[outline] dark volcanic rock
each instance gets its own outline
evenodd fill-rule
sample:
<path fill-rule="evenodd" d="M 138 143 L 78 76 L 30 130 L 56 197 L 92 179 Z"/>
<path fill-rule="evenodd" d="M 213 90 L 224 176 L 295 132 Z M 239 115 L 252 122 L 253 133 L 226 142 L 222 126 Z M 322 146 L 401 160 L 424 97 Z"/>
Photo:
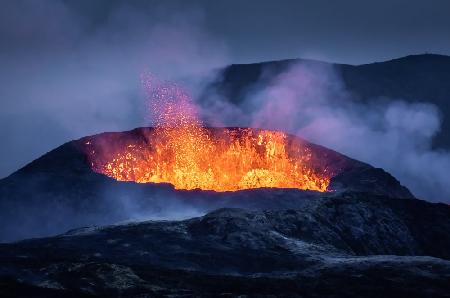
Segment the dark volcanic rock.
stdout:
<path fill-rule="evenodd" d="M 145 139 L 143 135 L 153 128 L 140 128 L 129 132 L 100 134 L 64 144 L 34 161 L 5 179 L 0 180 L 0 242 L 56 234 L 77 226 L 109 224 L 133 218 L 172 217 L 181 210 L 188 215 L 198 215 L 222 207 L 237 207 L 254 209 L 295 208 L 309 198 L 326 197 L 334 193 L 324 193 L 297 190 L 265 189 L 218 193 L 210 191 L 179 191 L 167 184 L 139 184 L 131 182 L 119 182 L 91 170 L 82 147 L 86 141 L 102 141 L 107 137 L 121 143 L 128 138 L 138 138 Z M 349 158 L 336 152 L 291 136 L 292 141 L 300 142 L 312 150 L 313 159 L 339 173 L 331 181 L 330 189 L 335 192 L 356 191 L 398 198 L 413 198 L 412 194 L 394 178 L 382 170 Z"/>
<path fill-rule="evenodd" d="M 138 296 L 144 293 L 148 295 L 217 295 L 227 293 L 231 295 L 249 295 L 361 297 L 398 296 L 424 297 L 446 297 L 450 290 L 450 220 L 450 207 L 443 204 L 433 204 L 414 199 L 398 200 L 364 194 L 339 196 L 310 200 L 295 210 L 252 211 L 240 209 L 220 209 L 202 217 L 179 221 L 151 221 L 103 227 L 77 229 L 56 237 L 30 240 L 0 245 L 0 296 L 18 290 L 27 293 L 45 292 L 49 295 L 77 295 Z"/>
<path fill-rule="evenodd" d="M 163 296 L 257 296 L 316 297 L 330 296 L 337 297 L 422 296 L 445 297 L 450 290 L 450 206 L 443 204 L 433 204 L 418 200 L 390 174 L 317 145 L 305 143 L 313 152 L 318 164 L 325 165 L 335 173 L 328 192 L 303 191 L 296 189 L 259 189 L 220 193 L 196 190 L 188 191 L 175 190 L 169 184 L 140 184 L 132 182 L 119 182 L 91 170 L 81 147 L 86 140 L 101 140 L 105 133 L 65 144 L 43 156 L 0 182 L 0 237 L 3 241 L 55 234 L 70 229 L 67 233 L 54 237 L 28 240 L 0 245 L 0 296 L 53 297 L 129 296 L 134 297 Z M 134 218 L 156 218 L 193 217 L 207 212 L 206 216 L 177 220 L 133 222 L 97 227 Z M 106 134 L 117 139 L 141 136 L 149 127 L 128 132 Z"/>

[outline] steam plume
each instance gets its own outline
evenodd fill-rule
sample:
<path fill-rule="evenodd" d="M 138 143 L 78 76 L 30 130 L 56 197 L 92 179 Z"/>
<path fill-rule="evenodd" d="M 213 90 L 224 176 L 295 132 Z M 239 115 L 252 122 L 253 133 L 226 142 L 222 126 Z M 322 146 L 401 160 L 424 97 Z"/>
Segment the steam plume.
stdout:
<path fill-rule="evenodd" d="M 360 101 L 347 91 L 337 71 L 330 66 L 311 63 L 298 63 L 274 78 L 271 82 L 249 94 L 244 101 L 235 105 L 217 95 L 202 103 L 206 108 L 203 112 L 204 117 L 215 124 L 220 123 L 227 125 L 241 125 L 282 130 L 299 135 L 311 141 L 331 148 L 355 158 L 385 169 L 395 176 L 417 196 L 429 200 L 450 202 L 450 192 L 447 173 L 450 168 L 450 152 L 443 150 L 433 150 L 432 145 L 433 136 L 439 131 L 441 121 L 438 108 L 434 105 L 425 102 L 409 103 L 401 99 L 374 98 L 366 102 Z M 213 115 L 221 115 L 220 119 L 214 119 Z"/>

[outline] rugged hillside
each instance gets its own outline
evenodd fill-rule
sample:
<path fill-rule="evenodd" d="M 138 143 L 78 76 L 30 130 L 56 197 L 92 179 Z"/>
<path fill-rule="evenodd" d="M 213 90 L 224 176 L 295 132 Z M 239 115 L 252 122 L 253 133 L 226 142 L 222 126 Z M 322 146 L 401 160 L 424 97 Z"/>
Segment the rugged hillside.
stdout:
<path fill-rule="evenodd" d="M 350 65 L 336 64 L 300 59 L 268 62 L 254 64 L 232 65 L 224 69 L 221 80 L 209 86 L 236 103 L 242 100 L 246 93 L 253 88 L 257 82 L 264 84 L 293 64 L 301 62 L 316 65 L 324 64 L 333 67 L 340 74 L 347 89 L 359 100 L 366 101 L 379 97 L 386 97 L 394 99 L 403 99 L 411 102 L 424 101 L 437 105 L 441 111 L 443 117 L 442 130 L 436 138 L 434 145 L 450 149 L 450 85 L 446 82 L 450 82 L 450 57 L 441 55 L 426 54 L 422 55 L 414 55 L 383 62 L 361 65 Z"/>
<path fill-rule="evenodd" d="M 19 290 L 24 294 L 41 292 L 47 295 L 115 295 L 138 296 L 143 293 L 158 295 L 263 295 L 292 296 L 375 297 L 383 296 L 446 297 L 450 290 L 450 206 L 443 204 L 433 204 L 414 199 L 397 200 L 384 197 L 353 193 L 306 201 L 294 210 L 251 211 L 239 209 L 220 209 L 202 217 L 181 221 L 153 221 L 96 228 L 92 227 L 73 230 L 58 237 L 29 240 L 11 244 L 0 245 L 0 294 L 7 295 Z"/>
<path fill-rule="evenodd" d="M 53 235 L 77 226 L 109 224 L 133 218 L 166 217 L 196 215 L 222 207 L 239 207 L 256 209 L 291 208 L 308 198 L 327 196 L 343 192 L 364 192 L 398 198 L 413 198 L 410 192 L 393 177 L 381 169 L 377 169 L 320 146 L 308 143 L 316 159 L 329 166 L 339 168 L 339 173 L 331 179 L 330 188 L 331 192 L 322 193 L 318 192 L 296 190 L 266 189 L 216 193 L 211 191 L 179 191 L 166 184 L 140 184 L 132 182 L 120 182 L 94 172 L 89 165 L 83 146 L 88 141 L 102 143 L 110 137 L 119 143 L 128 138 L 143 138 L 143 134 L 152 128 L 142 128 L 127 132 L 102 134 L 67 143 L 36 160 L 5 179 L 0 180 L 0 242 L 34 237 Z"/>
<path fill-rule="evenodd" d="M 235 296 L 239 295 L 301 297 L 377 297 L 382 296 L 403 297 L 447 297 L 450 290 L 450 206 L 418 200 L 390 174 L 323 147 L 299 140 L 310 149 L 312 159 L 334 171 L 327 192 L 293 189 L 276 189 L 266 188 L 224 192 L 193 190 L 177 190 L 167 184 L 120 182 L 92 170 L 84 147 L 113 140 L 118 144 L 129 138 L 143 140 L 151 128 L 142 128 L 126 132 L 101 134 L 66 143 L 31 163 L 0 182 L 0 237 L 3 242 L 26 238 L 53 235 L 72 229 L 61 235 L 0 245 L 0 297 L 123 296 L 131 297 L 160 296 Z M 148 220 L 115 223 L 135 218 Z M 164 221 L 148 221 L 149 218 L 158 218 Z M 172 218 L 190 218 L 177 221 Z"/>

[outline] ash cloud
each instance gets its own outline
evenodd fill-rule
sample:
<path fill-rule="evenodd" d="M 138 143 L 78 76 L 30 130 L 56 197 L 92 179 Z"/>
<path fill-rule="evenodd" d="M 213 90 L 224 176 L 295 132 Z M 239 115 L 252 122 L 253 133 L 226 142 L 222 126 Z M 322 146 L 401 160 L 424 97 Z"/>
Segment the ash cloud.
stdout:
<path fill-rule="evenodd" d="M 441 119 L 440 112 L 435 105 L 424 102 L 409 103 L 401 99 L 375 98 L 368 101 L 363 101 L 353 96 L 346 88 L 337 70 L 326 64 L 304 62 L 291 66 L 288 70 L 277 76 L 269 83 L 259 84 L 248 95 L 244 101 L 236 105 L 217 95 L 202 103 L 205 108 L 202 116 L 215 124 L 232 125 L 240 125 L 282 130 L 298 135 L 316 143 L 326 146 L 351 157 L 385 169 L 391 173 L 413 192 L 417 197 L 433 201 L 450 202 L 450 192 L 447 173 L 450 168 L 450 152 L 432 148 L 432 139 L 440 129 Z M 218 119 L 213 119 L 212 115 L 223 115 Z"/>

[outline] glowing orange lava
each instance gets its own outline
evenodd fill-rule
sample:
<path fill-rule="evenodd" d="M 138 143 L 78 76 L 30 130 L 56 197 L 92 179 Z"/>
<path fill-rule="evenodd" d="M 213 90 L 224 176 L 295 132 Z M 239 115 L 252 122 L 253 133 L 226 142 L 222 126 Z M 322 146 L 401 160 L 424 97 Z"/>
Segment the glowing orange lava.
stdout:
<path fill-rule="evenodd" d="M 311 149 L 298 142 L 287 141 L 287 134 L 282 132 L 244 128 L 224 129 L 202 127 L 188 96 L 179 92 L 178 87 L 164 86 L 152 91 L 154 110 L 157 110 L 157 126 L 153 129 L 149 128 L 136 136 L 120 138 L 106 138 L 106 142 L 98 143 L 87 141 L 88 155 L 93 170 L 120 181 L 134 181 L 140 183 L 170 183 L 177 189 L 196 189 L 220 191 L 231 191 L 264 187 L 277 188 L 295 188 L 309 190 L 326 191 L 330 181 L 330 175 L 326 167 L 315 165 L 311 157 Z"/>

